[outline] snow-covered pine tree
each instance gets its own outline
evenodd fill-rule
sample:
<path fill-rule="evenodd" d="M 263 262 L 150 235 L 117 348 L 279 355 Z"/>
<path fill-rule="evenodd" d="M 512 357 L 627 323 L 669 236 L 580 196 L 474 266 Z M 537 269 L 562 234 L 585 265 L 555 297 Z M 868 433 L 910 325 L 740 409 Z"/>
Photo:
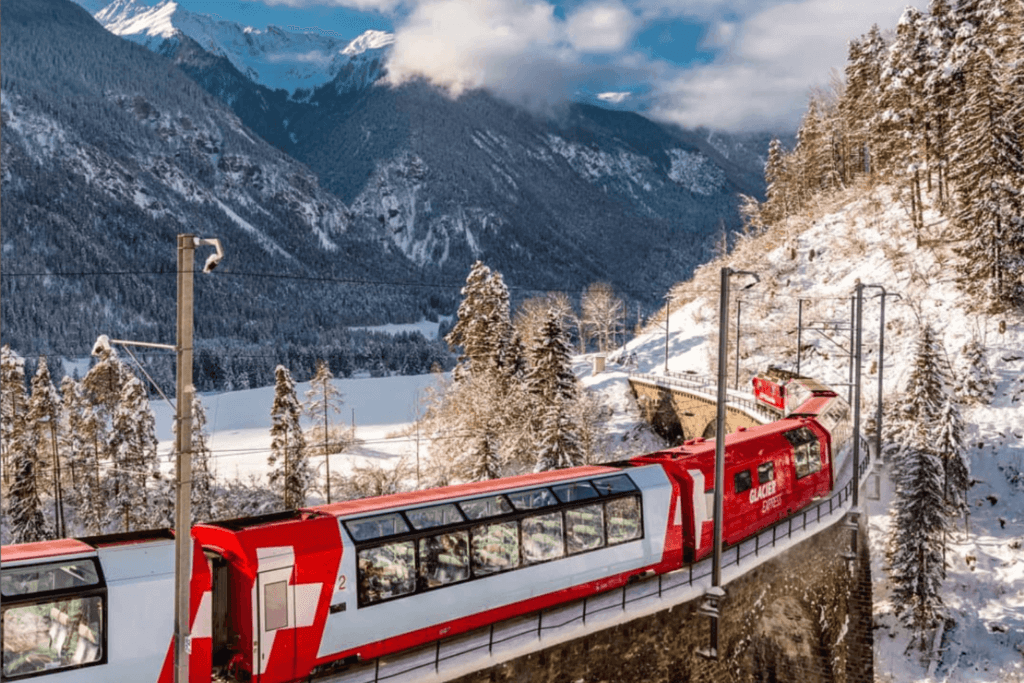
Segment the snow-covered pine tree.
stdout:
<path fill-rule="evenodd" d="M 571 368 L 571 354 L 562 326 L 557 316 L 553 312 L 528 351 L 530 366 L 526 379 L 528 392 L 538 398 L 536 414 L 538 449 L 535 471 L 543 471 L 583 464 L 584 458 L 578 426 L 570 418 L 572 405 L 578 397 L 577 382 Z"/>
<path fill-rule="evenodd" d="M 972 50 L 963 67 L 965 93 L 964 102 L 956 116 L 953 132 L 956 143 L 951 163 L 951 177 L 956 183 L 956 226 L 963 243 L 960 249 L 962 278 L 974 287 L 980 283 L 991 308 L 1024 305 L 1024 149 L 1021 144 L 1021 131 L 1016 130 L 1011 119 L 1012 108 L 1006 92 L 998 81 L 991 54 L 985 49 Z"/>
<path fill-rule="evenodd" d="M 464 350 L 453 376 L 457 381 L 465 372 L 489 372 L 497 369 L 513 359 L 506 358 L 508 345 L 512 337 L 508 291 L 499 272 L 495 273 L 478 260 L 473 266 L 462 290 L 463 299 L 458 311 L 458 320 L 446 339 L 450 347 L 460 346 Z"/>
<path fill-rule="evenodd" d="M 269 477 L 271 488 L 281 493 L 284 509 L 294 509 L 305 505 L 305 497 L 313 479 L 306 451 L 305 437 L 300 424 L 301 407 L 296 395 L 295 384 L 288 369 L 281 364 L 275 368 L 275 395 L 271 413 L 271 452 L 268 458 L 268 465 L 272 468 Z"/>
<path fill-rule="evenodd" d="M 949 387 L 949 373 L 941 346 L 931 325 L 926 323 L 919 328 L 914 361 L 905 391 L 906 398 L 903 404 L 902 419 L 910 423 L 928 425 L 934 424 L 938 417 Z M 914 430 L 902 430 L 914 434 Z"/>
<path fill-rule="evenodd" d="M 970 463 L 964 445 L 964 425 L 959 406 L 954 395 L 948 393 L 934 427 L 931 439 L 935 453 L 939 456 L 942 462 L 944 473 L 943 491 L 945 500 L 951 511 L 955 510 L 966 511 L 967 506 L 966 493 L 970 485 Z"/>
<path fill-rule="evenodd" d="M 81 449 L 81 457 L 74 482 L 77 504 L 76 511 L 80 521 L 89 535 L 95 535 L 103 532 L 103 525 L 107 510 L 107 499 L 102 484 L 100 462 L 106 452 L 108 431 L 99 406 L 91 404 L 84 395 L 80 395 L 77 410 Z"/>
<path fill-rule="evenodd" d="M 340 452 L 346 447 L 347 439 L 340 434 L 332 434 L 331 423 L 331 414 L 340 414 L 343 401 L 340 393 L 332 382 L 334 376 L 326 362 L 320 359 L 317 363 L 317 371 L 310 383 L 310 388 L 306 394 L 305 410 L 314 422 L 307 440 L 311 454 L 321 453 L 324 457 L 325 471 L 324 486 L 327 504 L 332 502 L 330 486 L 330 469 L 329 460 L 330 454 Z"/>
<path fill-rule="evenodd" d="M 925 646 L 928 629 L 932 628 L 941 616 L 943 603 L 940 588 L 945 576 L 943 553 L 945 533 L 948 527 L 947 511 L 943 499 L 943 468 L 939 457 L 925 448 L 913 447 L 901 454 L 894 472 L 896 491 L 893 507 L 893 522 L 888 554 L 890 576 L 894 584 L 892 599 L 896 613 L 913 629 L 913 641 Z M 911 442 L 919 443 L 927 438 L 925 425 L 919 423 L 915 427 Z"/>
<path fill-rule="evenodd" d="M 45 356 L 40 356 L 36 371 L 31 384 L 31 396 L 29 400 L 28 426 L 35 431 L 37 467 L 41 467 L 44 460 L 49 460 L 52 489 L 54 509 L 54 527 L 57 538 L 64 538 L 66 534 L 66 526 L 64 516 L 63 483 L 58 438 L 58 426 L 61 410 L 61 399 L 52 383 Z"/>
<path fill-rule="evenodd" d="M 28 419 L 28 399 L 25 389 L 25 360 L 5 345 L 0 350 L 0 392 L 2 396 L 2 413 L 3 431 L 2 435 L 5 476 L 11 470 L 9 489 L 5 497 L 6 515 L 10 525 L 11 543 L 21 543 L 45 540 L 52 537 L 52 533 L 45 521 L 38 489 L 36 470 L 36 437 Z"/>
<path fill-rule="evenodd" d="M 949 157 L 950 111 L 955 100 L 956 85 L 947 67 L 952 49 L 955 29 L 951 8 L 946 0 L 932 0 L 925 21 L 925 34 L 927 42 L 927 61 L 925 65 L 924 96 L 923 110 L 924 118 L 928 191 L 932 190 L 932 177 L 938 192 L 938 205 L 945 212 L 948 200 L 947 178 Z"/>
<path fill-rule="evenodd" d="M 919 10 L 913 7 L 906 7 L 898 23 L 895 40 L 889 48 L 882 67 L 876 117 L 873 122 L 873 138 L 877 141 L 872 152 L 879 168 L 895 173 L 896 177 L 904 177 L 914 161 L 922 158 L 924 146 L 923 110 L 928 44 L 925 33 L 925 22 Z"/>
<path fill-rule="evenodd" d="M 9 484 L 16 453 L 20 454 L 25 445 L 24 441 L 27 424 L 28 399 L 25 388 L 25 360 L 5 344 L 0 349 L 0 452 L 2 456 L 0 461 L 3 471 L 3 483 Z"/>
<path fill-rule="evenodd" d="M 873 173 L 872 150 L 875 141 L 871 136 L 871 123 L 877 111 L 882 65 L 886 55 L 886 45 L 878 25 L 873 25 L 869 32 L 851 45 L 846 69 L 847 85 L 839 105 L 840 114 L 844 119 L 844 127 L 849 137 L 848 147 L 851 151 L 851 159 L 848 168 L 857 174 Z"/>
<path fill-rule="evenodd" d="M 958 393 L 965 402 L 979 404 L 987 404 L 992 400 L 995 390 L 995 381 L 986 357 L 986 349 L 977 338 L 973 338 L 964 345 L 961 354 L 961 369 Z"/>
<path fill-rule="evenodd" d="M 61 381 L 59 390 L 61 399 L 58 435 L 59 451 L 64 467 L 62 474 L 68 483 L 62 493 L 65 512 L 65 520 L 69 529 L 76 528 L 74 519 L 81 520 L 83 503 L 80 494 L 79 476 L 84 475 L 81 424 L 82 420 L 81 409 L 81 396 L 78 383 L 71 376 L 64 376 Z M 75 535 L 79 532 L 72 531 L 69 535 Z"/>
<path fill-rule="evenodd" d="M 785 218 L 789 215 L 789 187 L 787 186 L 785 153 L 780 142 L 777 138 L 773 138 L 770 143 L 764 170 L 766 185 L 766 199 L 761 210 L 761 216 L 764 222 L 770 225 Z"/>
<path fill-rule="evenodd" d="M 212 454 L 208 444 L 207 419 L 205 409 L 197 392 L 193 392 L 191 420 L 192 438 L 192 457 L 191 466 L 192 474 L 191 497 L 191 519 L 193 524 L 214 519 L 214 489 L 215 477 L 212 468 Z"/>
<path fill-rule="evenodd" d="M 110 446 L 113 457 L 104 485 L 109 503 L 107 523 L 125 532 L 147 528 L 153 515 L 151 508 L 150 481 L 158 479 L 159 471 L 155 418 L 142 382 L 137 377 L 131 377 L 123 383 L 120 399 L 112 415 Z"/>

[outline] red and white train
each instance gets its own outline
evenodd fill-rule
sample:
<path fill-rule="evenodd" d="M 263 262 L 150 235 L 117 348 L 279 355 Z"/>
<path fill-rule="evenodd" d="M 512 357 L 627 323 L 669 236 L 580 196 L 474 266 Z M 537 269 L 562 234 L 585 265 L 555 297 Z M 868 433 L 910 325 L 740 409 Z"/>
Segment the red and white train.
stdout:
<path fill-rule="evenodd" d="M 352 501 L 253 518 L 199 524 L 192 531 L 193 549 L 190 675 L 192 683 L 207 683 L 213 679 L 276 683 L 315 680 L 352 664 L 456 635 L 499 621 L 619 587 L 636 577 L 672 571 L 711 552 L 715 442 L 697 438 L 682 445 L 612 465 L 590 466 Z M 168 682 L 172 680 L 174 545 L 170 531 L 5 546 L 0 551 L 0 607 L 2 614 L 3 682 L 40 677 L 40 683 Z M 847 402 L 824 385 L 802 379 L 789 381 L 785 394 L 795 402 L 791 414 L 773 423 L 738 431 L 726 437 L 724 541 L 732 545 L 829 493 L 834 483 L 833 459 L 850 437 Z"/>

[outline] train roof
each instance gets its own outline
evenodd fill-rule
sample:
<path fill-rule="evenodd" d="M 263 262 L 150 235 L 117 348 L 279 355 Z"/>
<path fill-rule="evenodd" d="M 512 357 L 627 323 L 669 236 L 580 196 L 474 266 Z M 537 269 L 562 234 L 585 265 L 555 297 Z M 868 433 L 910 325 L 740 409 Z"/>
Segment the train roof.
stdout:
<path fill-rule="evenodd" d="M 59 539 L 54 540 L 4 546 L 0 547 L 0 563 L 4 564 L 21 561 L 46 559 L 78 554 L 95 553 L 94 547 L 80 540 L 74 539 Z"/>
<path fill-rule="evenodd" d="M 476 495 L 542 485 L 567 480 L 614 473 L 622 470 L 619 466 L 598 466 L 594 465 L 572 468 L 455 485 L 444 487 L 340 502 L 310 508 L 311 511 L 341 517 L 394 508 L 403 508 L 448 499 L 459 499 Z"/>

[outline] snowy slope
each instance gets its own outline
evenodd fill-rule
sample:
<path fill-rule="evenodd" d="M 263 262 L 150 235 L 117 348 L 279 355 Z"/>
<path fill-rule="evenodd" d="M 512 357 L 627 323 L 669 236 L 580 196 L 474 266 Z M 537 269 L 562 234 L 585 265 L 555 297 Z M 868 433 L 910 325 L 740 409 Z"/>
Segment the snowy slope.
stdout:
<path fill-rule="evenodd" d="M 165 0 L 154 5 L 144 0 L 114 0 L 93 15 L 110 32 L 157 51 L 165 41 L 174 41 L 179 32 L 193 39 L 205 50 L 227 59 L 243 74 L 255 82 L 272 89 L 283 89 L 290 93 L 300 89 L 310 91 L 332 80 L 345 70 L 357 76 L 350 87 L 363 87 L 380 75 L 360 68 L 380 57 L 393 41 L 392 34 L 379 31 L 368 31 L 349 42 L 336 35 L 301 30 L 297 25 L 283 28 L 272 25 L 263 30 L 225 20 L 214 14 L 198 14 L 184 9 L 172 0 Z M 80 4 L 89 8 L 96 5 L 82 0 Z M 348 86 L 339 83 L 339 89 L 343 90 Z"/>

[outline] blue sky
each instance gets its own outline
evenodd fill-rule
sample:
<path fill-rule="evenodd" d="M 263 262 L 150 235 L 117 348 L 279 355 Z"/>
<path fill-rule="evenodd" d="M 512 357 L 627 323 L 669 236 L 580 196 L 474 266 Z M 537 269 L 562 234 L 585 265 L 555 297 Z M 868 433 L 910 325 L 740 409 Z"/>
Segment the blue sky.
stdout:
<path fill-rule="evenodd" d="M 481 86 L 513 101 L 542 108 L 602 94 L 606 105 L 642 111 L 648 116 L 690 127 L 703 126 L 728 130 L 795 130 L 812 87 L 828 86 L 831 72 L 844 66 L 848 41 L 864 33 L 876 22 L 884 29 L 894 27 L 908 0 L 176 0 L 184 9 L 218 16 L 261 29 L 272 23 L 283 28 L 336 33 L 348 40 L 371 28 L 396 33 L 389 69 L 393 82 L 425 77 L 455 94 Z M 924 0 L 909 3 L 924 9 Z"/>

